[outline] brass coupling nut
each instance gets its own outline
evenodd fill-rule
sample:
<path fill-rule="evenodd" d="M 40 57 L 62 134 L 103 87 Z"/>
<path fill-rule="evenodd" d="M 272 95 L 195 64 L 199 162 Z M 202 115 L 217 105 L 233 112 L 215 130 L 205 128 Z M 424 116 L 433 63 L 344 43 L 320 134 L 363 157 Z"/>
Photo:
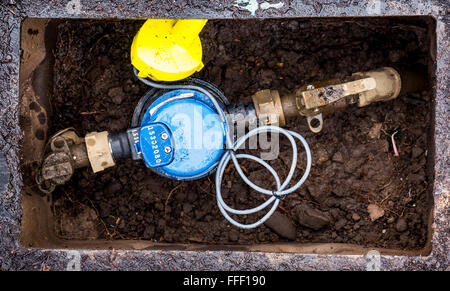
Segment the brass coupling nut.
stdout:
<path fill-rule="evenodd" d="M 286 123 L 285 116 L 283 110 L 279 93 L 275 90 L 266 89 L 256 92 L 252 97 L 253 102 L 258 119 L 264 124 L 269 125 L 273 125 L 284 126 Z"/>
<path fill-rule="evenodd" d="M 94 173 L 98 172 L 115 165 L 115 163 L 112 155 L 107 130 L 102 132 L 94 132 L 88 133 L 85 137 L 85 142 L 89 160 Z"/>

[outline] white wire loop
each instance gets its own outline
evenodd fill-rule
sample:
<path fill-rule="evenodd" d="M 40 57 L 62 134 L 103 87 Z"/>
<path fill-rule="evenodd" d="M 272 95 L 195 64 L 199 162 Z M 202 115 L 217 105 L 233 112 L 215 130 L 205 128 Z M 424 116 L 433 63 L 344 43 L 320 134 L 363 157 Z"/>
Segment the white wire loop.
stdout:
<path fill-rule="evenodd" d="M 267 125 L 258 127 L 250 131 L 245 135 L 241 137 L 233 144 L 227 119 L 216 99 L 209 91 L 201 87 L 194 85 L 168 85 L 155 82 L 149 80 L 138 76 L 137 68 L 133 68 L 137 78 L 147 85 L 157 88 L 164 89 L 191 89 L 199 91 L 203 93 L 210 99 L 219 115 L 222 122 L 226 124 L 226 150 L 217 167 L 215 180 L 216 188 L 216 196 L 219 209 L 226 219 L 235 226 L 245 229 L 249 229 L 257 227 L 266 221 L 274 212 L 282 199 L 287 195 L 297 190 L 305 181 L 309 175 L 312 161 L 310 149 L 305 139 L 299 133 L 281 128 L 277 126 Z M 278 175 L 274 169 L 266 162 L 262 159 L 252 155 L 235 153 L 246 140 L 253 136 L 265 132 L 271 132 L 280 133 L 286 136 L 292 144 L 292 161 L 290 170 L 285 180 L 282 184 Z M 245 210 L 237 210 L 230 207 L 224 202 L 221 192 L 221 186 L 224 173 L 231 158 L 238 173 L 245 183 L 255 190 L 263 194 L 271 196 L 268 200 L 254 208 Z M 264 166 L 272 175 L 276 182 L 277 188 L 275 191 L 262 188 L 250 181 L 240 167 L 238 160 L 241 158 L 250 159 Z M 296 184 L 289 188 L 285 189 L 290 182 L 294 174 L 296 168 L 298 155 L 297 150 L 297 146 L 294 137 L 300 140 L 305 150 L 307 160 L 306 168 L 302 177 Z M 227 212 L 238 215 L 248 215 L 262 210 L 273 203 L 269 211 L 260 219 L 256 222 L 251 224 L 242 224 L 233 219 Z"/>
<path fill-rule="evenodd" d="M 227 150 L 220 162 L 217 169 L 215 182 L 216 186 L 216 196 L 219 209 L 226 219 L 235 226 L 245 229 L 249 229 L 257 227 L 266 221 L 273 213 L 277 208 L 280 202 L 280 197 L 284 198 L 287 195 L 297 190 L 305 181 L 309 175 L 312 161 L 310 149 L 305 139 L 298 133 L 280 128 L 276 126 L 262 126 L 252 130 L 237 140 L 232 149 Z M 235 154 L 235 152 L 248 138 L 263 132 L 273 132 L 280 133 L 286 136 L 291 143 L 293 152 L 290 170 L 283 184 L 281 184 L 279 176 L 273 168 L 265 161 L 255 156 L 244 154 Z M 245 183 L 255 190 L 263 194 L 271 196 L 268 200 L 254 208 L 245 210 L 237 210 L 230 207 L 226 204 L 222 197 L 221 190 L 222 179 L 226 168 L 230 160 L 231 159 L 238 173 Z M 257 162 L 265 167 L 272 175 L 275 179 L 277 187 L 276 191 L 262 188 L 251 182 L 239 166 L 238 158 L 246 158 Z M 298 156 L 296 143 L 293 137 L 299 139 L 305 149 L 306 153 L 307 163 L 305 171 L 302 177 L 296 184 L 289 188 L 285 189 L 290 182 L 295 172 Z M 228 213 L 240 215 L 248 215 L 262 210 L 273 203 L 269 211 L 260 219 L 254 223 L 250 224 L 242 224 L 233 219 Z"/>

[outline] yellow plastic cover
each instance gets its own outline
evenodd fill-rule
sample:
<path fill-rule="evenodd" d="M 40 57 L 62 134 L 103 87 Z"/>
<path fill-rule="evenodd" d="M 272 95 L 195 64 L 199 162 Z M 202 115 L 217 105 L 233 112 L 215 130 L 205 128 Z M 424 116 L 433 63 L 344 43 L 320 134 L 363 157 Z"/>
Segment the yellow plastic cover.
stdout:
<path fill-rule="evenodd" d="M 203 68 L 202 57 L 202 47 L 199 35 L 208 19 L 148 19 L 140 29 L 134 38 L 131 48 L 131 63 L 139 72 L 140 77 L 148 77 L 157 81 L 177 81 L 188 77 Z"/>

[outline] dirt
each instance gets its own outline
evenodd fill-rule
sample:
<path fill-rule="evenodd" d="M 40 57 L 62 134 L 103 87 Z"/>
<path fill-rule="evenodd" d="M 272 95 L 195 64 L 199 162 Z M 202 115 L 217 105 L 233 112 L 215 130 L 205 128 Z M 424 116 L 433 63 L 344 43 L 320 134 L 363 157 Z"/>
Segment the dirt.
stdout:
<path fill-rule="evenodd" d="M 304 134 L 313 152 L 313 166 L 306 184 L 282 201 L 277 212 L 290 222 L 296 231 L 295 240 L 303 243 L 322 242 L 351 243 L 367 246 L 406 249 L 423 248 L 427 238 L 429 203 L 427 163 L 427 138 L 431 116 L 431 92 L 426 91 L 416 94 L 403 95 L 395 100 L 362 108 L 352 107 L 324 118 L 324 130 L 318 134 L 310 133 L 303 118 L 292 120 L 287 128 Z M 347 76 L 355 72 L 390 66 L 399 69 L 418 67 L 427 72 L 430 58 L 427 23 L 409 19 L 347 19 L 239 21 L 217 20 L 208 22 L 201 34 L 204 50 L 204 68 L 197 76 L 220 87 L 232 102 L 247 101 L 249 96 L 261 89 L 277 89 L 283 94 L 309 82 Z M 221 244 L 253 244 L 288 241 L 266 226 L 250 230 L 241 230 L 229 224 L 220 213 L 216 204 L 213 176 L 192 182 L 180 182 L 161 178 L 145 167 L 142 162 L 129 160 L 94 175 L 90 169 L 78 170 L 70 182 L 53 193 L 56 232 L 60 237 L 86 239 L 141 239 L 166 242 Z M 132 39 L 143 21 L 71 21 L 59 24 L 55 56 L 54 89 L 52 101 L 53 109 L 51 132 L 71 126 L 83 135 L 91 131 L 121 131 L 129 126 L 134 107 L 148 88 L 133 77 L 129 51 Z M 227 203 L 241 209 L 256 206 L 263 198 L 245 185 L 230 166 L 223 184 L 223 196 Z M 256 165 L 243 162 L 243 168 L 254 182 L 264 187 L 273 187 L 274 183 L 270 174 Z M 280 159 L 270 162 L 283 177 L 287 174 L 291 153 L 288 142 L 282 139 Z M 385 212 L 372 222 L 368 209 L 371 204 Z M 298 164 L 298 178 L 304 168 L 304 153 Z M 399 155 L 394 155 L 391 138 L 393 132 Z M 255 221 L 255 215 L 239 220 L 248 223 Z M 62 223 L 69 220 L 72 230 Z"/>

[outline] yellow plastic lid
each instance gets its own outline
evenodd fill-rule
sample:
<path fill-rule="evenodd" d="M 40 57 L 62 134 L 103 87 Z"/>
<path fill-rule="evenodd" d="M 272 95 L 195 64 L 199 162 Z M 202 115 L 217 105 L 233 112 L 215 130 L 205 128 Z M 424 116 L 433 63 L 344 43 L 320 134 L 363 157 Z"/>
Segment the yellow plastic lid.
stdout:
<path fill-rule="evenodd" d="M 131 48 L 131 63 L 139 72 L 140 77 L 148 77 L 156 81 L 177 81 L 188 77 L 203 68 L 202 57 L 202 47 L 199 35 L 208 19 L 148 19 L 140 29 L 134 38 Z"/>

